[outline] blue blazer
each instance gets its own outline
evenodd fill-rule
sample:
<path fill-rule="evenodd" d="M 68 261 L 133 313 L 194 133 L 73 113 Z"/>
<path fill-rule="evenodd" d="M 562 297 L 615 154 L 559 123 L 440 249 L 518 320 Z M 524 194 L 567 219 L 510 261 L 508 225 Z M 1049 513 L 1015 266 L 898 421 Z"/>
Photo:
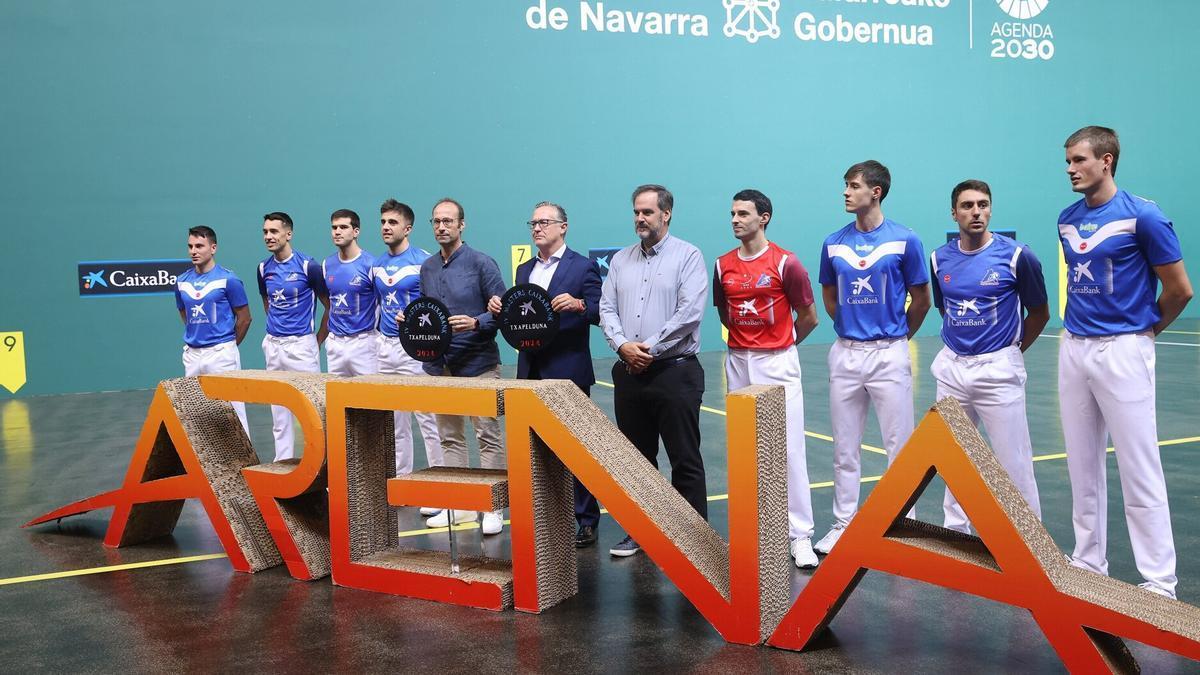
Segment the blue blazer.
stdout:
<path fill-rule="evenodd" d="M 584 300 L 586 307 L 585 313 L 563 312 L 559 314 L 559 331 L 551 343 L 535 353 L 519 352 L 517 378 L 527 379 L 532 367 L 536 367 L 540 379 L 570 379 L 586 392 L 595 382 L 589 339 L 589 326 L 599 324 L 599 306 L 602 284 L 598 266 L 594 261 L 567 248 L 559 262 L 551 279 L 547 291 L 551 299 L 564 292 Z M 516 268 L 516 284 L 527 283 L 536 260 L 532 258 Z"/>

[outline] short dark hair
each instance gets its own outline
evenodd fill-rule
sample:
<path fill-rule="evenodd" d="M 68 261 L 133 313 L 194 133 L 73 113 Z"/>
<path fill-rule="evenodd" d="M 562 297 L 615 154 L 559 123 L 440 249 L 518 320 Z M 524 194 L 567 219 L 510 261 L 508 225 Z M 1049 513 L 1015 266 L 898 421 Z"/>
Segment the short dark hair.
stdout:
<path fill-rule="evenodd" d="M 1068 137 L 1063 148 L 1068 148 L 1081 142 L 1087 141 L 1090 145 L 1096 158 L 1100 158 L 1105 154 L 1111 154 L 1113 158 L 1111 169 L 1111 175 L 1115 177 L 1120 151 L 1120 144 L 1117 132 L 1112 128 L 1097 126 L 1086 126 L 1076 131 Z"/>
<path fill-rule="evenodd" d="M 189 237 L 202 237 L 208 240 L 213 245 L 217 245 L 217 236 L 215 232 L 211 227 L 200 225 L 200 226 L 189 227 L 188 233 Z"/>
<path fill-rule="evenodd" d="M 652 191 L 656 193 L 658 210 L 663 211 L 669 211 L 673 209 L 673 195 L 666 187 L 656 184 L 645 184 L 637 187 L 632 194 L 631 201 L 635 201 L 640 194 Z"/>
<path fill-rule="evenodd" d="M 455 205 L 458 211 L 458 216 L 459 220 L 465 220 L 465 211 L 462 205 L 455 199 L 448 197 L 444 197 L 435 202 L 433 209 L 436 209 L 436 207 L 444 203 L 449 203 Z"/>
<path fill-rule="evenodd" d="M 263 216 L 263 222 L 273 220 L 282 222 L 287 229 L 292 230 L 293 228 L 293 220 L 287 213 L 281 212 L 272 212 Z"/>
<path fill-rule="evenodd" d="M 351 222 L 351 226 L 355 229 L 360 229 L 360 219 L 358 215 L 355 211 L 348 209 L 338 209 L 332 213 L 330 218 L 331 222 L 341 218 L 349 218 Z"/>
<path fill-rule="evenodd" d="M 543 201 L 538 203 L 534 206 L 534 210 L 543 207 L 553 207 L 557 212 L 559 219 L 566 223 L 568 222 L 568 218 L 565 209 L 559 204 L 549 201 Z"/>
<path fill-rule="evenodd" d="M 415 217 L 413 210 L 406 204 L 398 201 L 392 198 L 389 198 L 381 204 L 380 211 L 381 214 L 389 212 L 396 212 L 400 214 L 402 219 L 406 220 L 409 225 L 413 224 Z"/>
<path fill-rule="evenodd" d="M 771 200 L 763 193 L 754 189 L 744 189 L 733 195 L 733 201 L 749 201 L 754 203 L 758 215 L 769 214 L 773 215 L 773 208 Z"/>
<path fill-rule="evenodd" d="M 953 188 L 951 196 L 951 205 L 952 209 L 957 209 L 957 200 L 961 193 L 968 190 L 972 190 L 984 193 L 990 198 L 992 197 L 990 187 L 986 182 L 974 179 L 969 179 L 961 182 Z"/>
<path fill-rule="evenodd" d="M 865 183 L 871 188 L 877 187 L 881 188 L 880 203 L 886 198 L 890 189 L 891 178 L 890 173 L 886 166 L 875 160 L 867 160 L 853 165 L 845 172 L 844 180 L 848 181 L 858 175 L 862 175 Z"/>

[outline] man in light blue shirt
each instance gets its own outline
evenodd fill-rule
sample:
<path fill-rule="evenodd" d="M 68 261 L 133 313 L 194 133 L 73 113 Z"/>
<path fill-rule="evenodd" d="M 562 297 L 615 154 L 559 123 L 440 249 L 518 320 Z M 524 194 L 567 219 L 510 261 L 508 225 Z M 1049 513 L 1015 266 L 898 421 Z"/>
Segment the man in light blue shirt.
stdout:
<path fill-rule="evenodd" d="M 373 281 L 374 257 L 359 247 L 360 221 L 358 214 L 348 209 L 340 209 L 331 214 L 331 237 L 338 250 L 322 262 L 322 273 L 328 290 L 330 306 L 326 347 L 329 373 L 347 376 L 374 374 L 378 372 L 378 308 Z"/>
<path fill-rule="evenodd" d="M 845 174 L 844 209 L 856 219 L 827 237 L 821 250 L 819 279 L 824 303 L 839 339 L 832 345 L 828 358 L 830 374 L 830 414 L 834 440 L 834 522 L 829 532 L 813 547 L 817 553 L 829 553 L 857 510 L 860 491 L 861 443 L 869 405 L 874 406 L 890 465 L 914 430 L 913 390 L 908 340 L 917 332 L 931 304 L 922 243 L 912 230 L 884 217 L 881 205 L 890 188 L 890 171 L 877 161 L 870 160 L 853 165 Z M 912 296 L 912 303 L 905 309 L 906 294 Z"/>
<path fill-rule="evenodd" d="M 1071 487 L 1075 542 L 1072 563 L 1100 574 L 1108 574 L 1107 546 L 1106 436 L 1111 436 L 1118 466 L 1132 551 L 1145 589 L 1174 599 L 1176 584 L 1176 556 L 1164 473 L 1157 443 L 1154 338 L 1177 318 L 1194 294 L 1184 266 L 1180 244 L 1172 223 L 1155 203 L 1117 188 L 1114 180 L 1121 147 L 1115 130 L 1091 125 L 1074 132 L 1065 143 L 1065 158 L 1072 189 L 1084 197 L 1061 212 L 1057 227 L 1068 270 L 1064 333 L 1059 352 L 1060 408 Z"/>
<path fill-rule="evenodd" d="M 943 317 L 941 335 L 945 344 L 930 368 L 937 382 L 937 400 L 953 395 L 976 426 L 982 422 L 995 455 L 1035 514 L 1041 517 L 1038 491 L 1034 476 L 1032 448 L 1026 412 L 1025 382 L 1027 378 L 1022 354 L 1037 339 L 1050 317 L 1042 265 L 1027 246 L 988 230 L 992 211 L 991 189 L 984 181 L 968 180 L 956 185 L 951 194 L 951 214 L 959 227 L 959 237 L 932 252 L 930 262 L 934 303 Z M 969 534 L 969 520 L 953 494 L 947 488 L 944 498 L 945 527 Z"/>
<path fill-rule="evenodd" d="M 183 356 L 185 375 L 189 377 L 241 369 L 238 346 L 245 336 L 252 321 L 243 284 L 239 278 L 229 270 L 216 264 L 214 257 L 217 250 L 217 238 L 213 229 L 206 226 L 196 226 L 188 230 L 188 248 L 193 267 L 177 277 L 175 293 L 176 305 L 185 326 Z M 244 404 L 236 401 L 233 406 L 244 429 L 249 433 Z"/>
<path fill-rule="evenodd" d="M 264 215 L 263 234 L 264 244 L 271 254 L 257 266 L 257 281 L 267 320 L 267 327 L 262 346 L 268 370 L 316 373 L 320 371 L 319 345 L 326 338 L 329 304 L 320 267 L 312 258 L 292 249 L 293 221 L 286 212 L 274 212 Z M 286 407 L 273 405 L 272 410 L 276 462 L 294 457 L 294 436 L 293 417 Z M 325 314 L 314 334 L 315 309 L 318 298 L 325 308 Z"/>
<path fill-rule="evenodd" d="M 388 251 L 374 262 L 373 281 L 380 310 L 379 372 L 386 374 L 425 375 L 422 364 L 407 354 L 400 344 L 398 318 L 409 303 L 421 296 L 420 277 L 421 264 L 430 257 L 429 253 L 411 244 L 410 239 L 414 218 L 411 206 L 388 198 L 380 207 L 381 238 Z M 415 415 L 423 438 L 428 466 L 442 466 L 444 461 L 435 415 L 428 413 L 414 413 L 396 411 L 394 422 L 397 476 L 409 474 L 413 469 L 414 441 L 411 425 Z M 423 515 L 436 515 L 439 509 L 423 509 Z"/>
<path fill-rule="evenodd" d="M 700 449 L 699 411 L 704 390 L 704 372 L 696 357 L 700 344 L 700 326 L 707 300 L 708 278 L 706 262 L 698 248 L 669 234 L 674 196 L 663 185 L 640 185 L 632 195 L 634 227 L 640 241 L 615 253 L 601 291 L 600 320 L 606 339 L 621 360 L 612 369 L 615 416 L 620 429 L 656 469 L 660 437 L 670 460 L 673 487 L 706 519 L 707 499 L 704 467 Z M 641 549 L 628 535 L 609 551 L 614 556 L 632 556 Z"/>

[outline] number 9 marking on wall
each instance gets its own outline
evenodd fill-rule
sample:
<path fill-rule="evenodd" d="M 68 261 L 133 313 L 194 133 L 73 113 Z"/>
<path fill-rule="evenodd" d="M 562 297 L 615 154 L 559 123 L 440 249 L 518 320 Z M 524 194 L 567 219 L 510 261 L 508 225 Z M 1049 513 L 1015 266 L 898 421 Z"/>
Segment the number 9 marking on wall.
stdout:
<path fill-rule="evenodd" d="M 16 393 L 26 382 L 26 368 L 23 332 L 0 333 L 0 343 L 3 347 L 0 351 L 0 385 L 12 393 Z"/>

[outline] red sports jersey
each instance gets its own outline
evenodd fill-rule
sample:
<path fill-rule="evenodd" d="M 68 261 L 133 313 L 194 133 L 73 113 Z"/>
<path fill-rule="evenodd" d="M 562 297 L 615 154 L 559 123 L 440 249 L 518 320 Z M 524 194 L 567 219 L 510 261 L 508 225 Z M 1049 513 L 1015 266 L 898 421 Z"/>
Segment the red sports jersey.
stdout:
<path fill-rule="evenodd" d="M 769 242 L 767 248 L 750 260 L 742 258 L 737 248 L 720 257 L 716 262 L 713 286 L 715 306 L 727 308 L 729 336 L 728 343 L 729 348 L 759 350 L 777 350 L 792 346 L 795 341 L 793 310 L 813 305 L 814 299 L 808 273 L 795 255 Z"/>

